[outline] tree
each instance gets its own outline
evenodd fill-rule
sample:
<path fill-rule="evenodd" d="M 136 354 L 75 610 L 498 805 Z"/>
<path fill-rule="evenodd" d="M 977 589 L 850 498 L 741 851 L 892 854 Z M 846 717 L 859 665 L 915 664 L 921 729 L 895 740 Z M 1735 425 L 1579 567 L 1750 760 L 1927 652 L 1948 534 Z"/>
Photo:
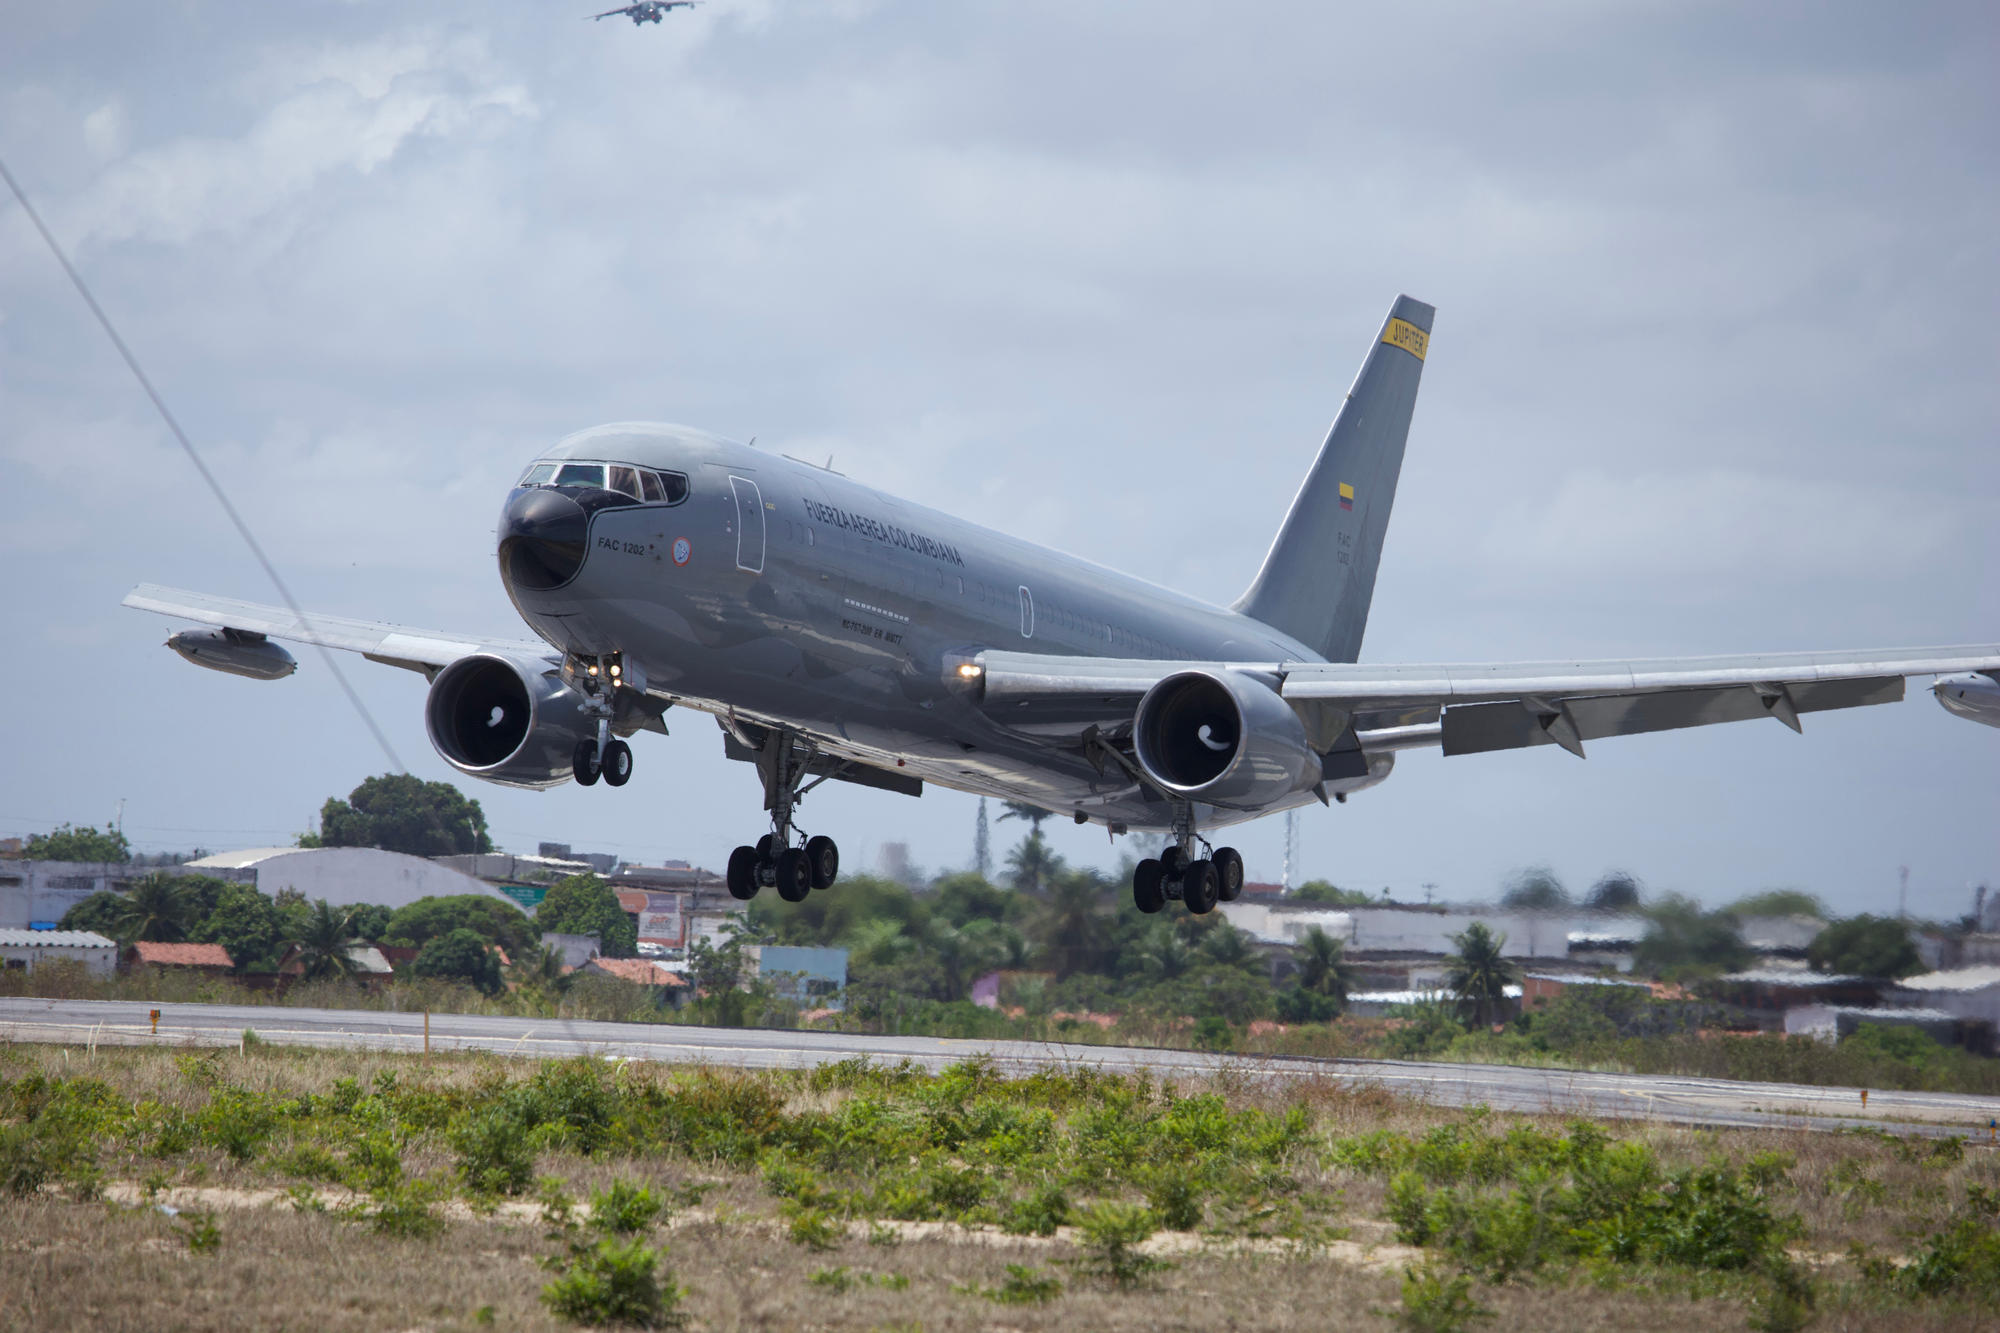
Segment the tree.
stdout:
<path fill-rule="evenodd" d="M 1009 819 L 1021 819 L 1030 823 L 1033 832 L 1039 834 L 1042 822 L 1052 817 L 1052 812 L 1030 803 L 1017 801 L 1004 801 L 1004 811 L 998 818 L 1003 822 Z"/>
<path fill-rule="evenodd" d="M 194 934 L 198 940 L 222 944 L 240 971 L 270 971 L 276 960 L 274 956 L 284 933 L 280 916 L 273 902 L 249 884 L 226 883 L 218 895 L 214 907 Z"/>
<path fill-rule="evenodd" d="M 109 824 L 101 831 L 87 826 L 79 828 L 65 823 L 49 833 L 28 836 L 21 853 L 24 859 L 92 863 L 127 863 L 132 859 L 129 844 L 122 832 Z"/>
<path fill-rule="evenodd" d="M 1637 878 L 1622 870 L 1611 870 L 1600 878 L 1591 888 L 1583 905 L 1592 912 L 1630 912 L 1638 909 L 1641 903 L 1643 889 Z"/>
<path fill-rule="evenodd" d="M 123 943 L 142 941 L 178 941 L 186 938 L 194 922 L 190 901 L 174 877 L 157 871 L 144 876 L 133 884 L 115 918 L 115 937 Z"/>
<path fill-rule="evenodd" d="M 307 980 L 345 979 L 356 971 L 356 964 L 347 951 L 354 938 L 351 917 L 332 909 L 324 899 L 319 899 L 308 910 L 302 927 L 291 941 L 299 947 L 294 959 L 302 965 L 302 977 Z"/>
<path fill-rule="evenodd" d="M 477 894 L 424 897 L 390 913 L 373 939 L 416 948 L 456 929 L 469 929 L 514 954 L 540 941 L 534 922 L 509 900 Z"/>
<path fill-rule="evenodd" d="M 1808 946 L 1808 961 L 1815 971 L 1880 978 L 1900 978 L 1924 971 L 1924 966 L 1904 921 L 1864 914 L 1834 922 L 1819 933 Z"/>
<path fill-rule="evenodd" d="M 1504 935 L 1496 936 L 1484 922 L 1474 920 L 1463 933 L 1450 937 L 1457 952 L 1447 958 L 1446 986 L 1453 993 L 1461 1013 L 1469 1014 L 1476 1025 L 1486 1027 L 1492 1024 L 1505 1001 L 1504 988 L 1515 980 L 1516 968 L 1503 957 Z"/>
<path fill-rule="evenodd" d="M 459 928 L 432 940 L 423 947 L 412 967 L 414 975 L 456 981 L 472 985 L 488 996 L 499 994 L 504 988 L 498 961 L 487 941 L 471 929 Z"/>
<path fill-rule="evenodd" d="M 1551 869 L 1545 866 L 1536 866 L 1517 872 L 1503 896 L 1502 905 L 1508 908 L 1531 911 L 1561 911 L 1572 906 L 1569 894 Z"/>
<path fill-rule="evenodd" d="M 1290 896 L 1293 902 L 1322 904 L 1333 906 L 1370 906 L 1376 901 L 1365 892 L 1339 888 L 1323 878 L 1309 881 L 1295 889 Z"/>
<path fill-rule="evenodd" d="M 1052 958 L 1059 981 L 1100 961 L 1108 924 L 1099 911 L 1102 885 L 1091 873 L 1059 874 L 1051 883 L 1037 923 L 1038 941 Z"/>
<path fill-rule="evenodd" d="M 1736 917 L 1727 912 L 1704 912 L 1697 902 L 1683 895 L 1671 894 L 1647 907 L 1648 929 L 1634 950 L 1635 968 L 1654 976 L 1708 974 L 1735 971 L 1747 966 L 1754 955 L 1743 942 Z"/>
<path fill-rule="evenodd" d="M 1831 914 L 1825 905 L 1816 895 L 1798 889 L 1773 889 L 1746 896 L 1729 905 L 1725 910 L 1737 917 L 1771 917 L 1804 916 L 1831 921 Z"/>
<path fill-rule="evenodd" d="M 367 778 L 343 801 L 332 797 L 323 805 L 318 845 L 372 847 L 424 857 L 492 851 L 492 845 L 479 803 L 468 799 L 448 782 L 427 782 L 403 773 Z"/>
<path fill-rule="evenodd" d="M 1343 1007 L 1353 984 L 1354 974 L 1344 955 L 1344 942 L 1317 926 L 1312 926 L 1302 935 L 1295 951 L 1299 970 L 1298 983 L 1301 989 L 1333 999 Z"/>
<path fill-rule="evenodd" d="M 599 938 L 601 955 L 612 958 L 636 957 L 636 924 L 626 913 L 608 883 L 596 875 L 587 872 L 566 878 L 551 886 L 537 910 L 535 922 L 540 932 L 594 935 Z"/>
<path fill-rule="evenodd" d="M 103 890 L 92 894 L 69 908 L 58 923 L 60 929 L 66 931 L 90 931 L 114 940 L 118 939 L 127 900 L 124 894 L 110 890 Z"/>
<path fill-rule="evenodd" d="M 1025 891 L 1038 893 L 1064 870 L 1064 859 L 1050 848 L 1043 834 L 1037 827 L 1008 856 L 1007 865 L 1015 887 Z"/>
<path fill-rule="evenodd" d="M 361 941 L 379 941 L 387 938 L 387 927 L 393 916 L 392 908 L 379 904 L 348 904 L 338 910 L 348 919 L 355 939 Z"/>

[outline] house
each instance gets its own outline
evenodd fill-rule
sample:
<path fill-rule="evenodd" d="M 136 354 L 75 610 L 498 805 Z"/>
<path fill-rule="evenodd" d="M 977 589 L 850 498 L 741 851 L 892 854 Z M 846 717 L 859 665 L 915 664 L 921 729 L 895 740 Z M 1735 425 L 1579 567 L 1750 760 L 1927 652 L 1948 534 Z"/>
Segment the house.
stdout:
<path fill-rule="evenodd" d="M 2000 966 L 1991 964 L 1917 975 L 1903 979 L 1892 989 L 1896 1002 L 1940 1010 L 1959 1018 L 1982 1021 L 2000 1028 Z"/>
<path fill-rule="evenodd" d="M 0 968 L 32 971 L 45 963 L 61 961 L 79 963 L 91 976 L 110 976 L 116 969 L 117 947 L 114 941 L 94 932 L 78 931 L 0 929 Z"/>
<path fill-rule="evenodd" d="M 394 980 L 394 969 L 389 959 L 381 948 L 371 944 L 357 943 L 347 947 L 345 951 L 350 963 L 349 978 L 370 987 L 388 984 Z M 304 967 L 299 957 L 300 947 L 295 945 L 286 951 L 278 966 L 277 975 L 287 985 L 302 978 Z"/>
<path fill-rule="evenodd" d="M 577 971 L 584 976 L 593 974 L 612 977 L 651 989 L 661 1004 L 679 1005 L 691 996 L 692 988 L 683 977 L 655 960 L 643 958 L 621 959 L 593 957 Z"/>
<path fill-rule="evenodd" d="M 1650 996 L 1653 988 L 1642 982 L 1628 981 L 1596 975 L 1575 973 L 1527 972 L 1522 974 L 1521 988 L 1522 994 L 1520 1009 L 1524 1013 L 1532 1012 L 1553 1000 L 1564 991 L 1574 987 L 1617 988 L 1644 991 Z"/>
<path fill-rule="evenodd" d="M 1704 984 L 1702 990 L 1713 998 L 1749 1012 L 1763 1025 L 1777 1027 L 1782 1013 L 1800 1005 L 1824 1005 L 1870 1007 L 1878 1005 L 1888 982 L 1869 977 L 1819 973 L 1786 967 L 1764 968 L 1728 974 Z"/>
<path fill-rule="evenodd" d="M 761 979 L 769 983 L 774 994 L 811 1007 L 842 1009 L 849 951 L 844 949 L 770 945 L 761 945 L 744 948 L 745 980 Z"/>
<path fill-rule="evenodd" d="M 218 975 L 232 970 L 235 962 L 221 944 L 204 943 L 141 941 L 131 945 L 126 951 L 125 957 L 128 968 L 167 968 L 188 969 Z"/>

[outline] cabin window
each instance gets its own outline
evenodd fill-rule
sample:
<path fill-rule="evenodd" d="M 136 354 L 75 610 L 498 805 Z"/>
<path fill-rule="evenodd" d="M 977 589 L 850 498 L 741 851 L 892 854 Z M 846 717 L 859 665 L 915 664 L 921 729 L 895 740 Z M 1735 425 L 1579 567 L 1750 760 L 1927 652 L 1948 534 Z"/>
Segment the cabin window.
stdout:
<path fill-rule="evenodd" d="M 531 466 L 523 476 L 518 484 L 523 486 L 548 484 L 553 478 L 558 466 L 552 463 L 539 463 Z"/>
<path fill-rule="evenodd" d="M 568 463 L 561 467 L 554 484 L 563 487 L 587 487 L 604 489 L 604 465 L 593 463 Z"/>

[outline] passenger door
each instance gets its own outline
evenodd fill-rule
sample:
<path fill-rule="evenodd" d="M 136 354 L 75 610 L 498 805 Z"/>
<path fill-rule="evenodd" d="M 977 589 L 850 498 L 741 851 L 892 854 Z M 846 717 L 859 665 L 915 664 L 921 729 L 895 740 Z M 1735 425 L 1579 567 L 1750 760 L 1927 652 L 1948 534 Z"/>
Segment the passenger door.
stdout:
<path fill-rule="evenodd" d="M 737 568 L 761 575 L 764 567 L 766 534 L 765 513 L 760 490 L 754 481 L 731 474 L 730 480 L 735 502 L 737 518 Z"/>

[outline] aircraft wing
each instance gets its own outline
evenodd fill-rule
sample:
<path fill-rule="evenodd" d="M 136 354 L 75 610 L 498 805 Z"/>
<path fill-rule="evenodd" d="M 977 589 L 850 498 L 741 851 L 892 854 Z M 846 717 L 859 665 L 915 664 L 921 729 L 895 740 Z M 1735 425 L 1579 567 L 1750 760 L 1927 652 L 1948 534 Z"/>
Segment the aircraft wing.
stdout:
<path fill-rule="evenodd" d="M 1769 717 L 1800 730 L 1800 714 L 1901 700 L 1906 677 L 2000 668 L 2000 644 L 1944 647 L 1654 659 L 1512 663 L 1362 665 L 1315 662 L 1196 662 L 1060 657 L 993 651 L 947 663 L 947 679 L 1000 725 L 1058 742 L 1095 728 L 1108 738 L 1129 729 L 1138 699 L 1159 679 L 1186 670 L 1241 673 L 1262 681 L 1294 706 L 1318 748 L 1403 749 L 1437 744 L 1450 756 L 1555 743 L 1581 756 L 1585 740 Z"/>
<path fill-rule="evenodd" d="M 314 613 L 307 624 L 287 608 L 142 583 L 123 599 L 123 605 L 187 621 L 260 634 L 271 638 L 356 652 L 376 662 L 431 674 L 459 658 L 477 652 L 498 652 L 512 657 L 557 662 L 560 656 L 543 641 L 474 637 Z"/>

